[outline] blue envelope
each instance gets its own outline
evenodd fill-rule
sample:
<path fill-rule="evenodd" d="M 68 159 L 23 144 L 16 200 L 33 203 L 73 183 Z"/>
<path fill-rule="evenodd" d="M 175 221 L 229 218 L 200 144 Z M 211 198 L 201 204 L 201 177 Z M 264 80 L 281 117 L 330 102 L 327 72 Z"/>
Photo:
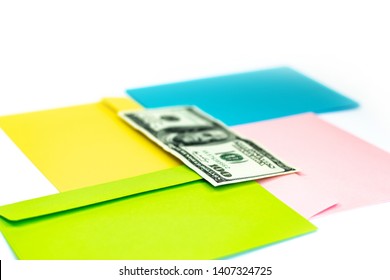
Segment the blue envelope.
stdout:
<path fill-rule="evenodd" d="M 169 84 L 127 90 L 127 94 L 146 108 L 180 105 L 195 105 L 228 125 L 235 125 L 270 119 L 307 112 L 322 113 L 354 108 L 358 106 L 358 103 L 288 67 L 270 69 L 208 78 Z"/>

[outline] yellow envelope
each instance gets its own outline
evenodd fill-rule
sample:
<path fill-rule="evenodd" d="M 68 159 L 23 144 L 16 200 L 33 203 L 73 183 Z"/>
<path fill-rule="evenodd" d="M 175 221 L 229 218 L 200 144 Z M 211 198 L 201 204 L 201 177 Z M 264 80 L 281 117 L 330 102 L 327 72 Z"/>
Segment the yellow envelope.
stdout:
<path fill-rule="evenodd" d="M 107 98 L 97 103 L 43 111 L 0 117 L 0 126 L 14 142 L 60 192 L 118 180 L 179 166 L 181 162 L 164 151 L 137 131 L 131 128 L 116 115 L 118 111 L 128 109 L 141 109 L 140 105 L 128 98 Z"/>
<path fill-rule="evenodd" d="M 0 117 L 0 126 L 51 182 L 59 189 L 61 193 L 7 205 L 0 207 L 0 229 L 18 258 L 23 259 L 210 259 L 221 258 L 314 231 L 314 226 L 255 182 L 248 182 L 215 188 L 142 135 L 123 122 L 116 114 L 117 110 L 140 108 L 137 104 L 128 99 L 106 99 L 99 103 L 4 117 Z"/>

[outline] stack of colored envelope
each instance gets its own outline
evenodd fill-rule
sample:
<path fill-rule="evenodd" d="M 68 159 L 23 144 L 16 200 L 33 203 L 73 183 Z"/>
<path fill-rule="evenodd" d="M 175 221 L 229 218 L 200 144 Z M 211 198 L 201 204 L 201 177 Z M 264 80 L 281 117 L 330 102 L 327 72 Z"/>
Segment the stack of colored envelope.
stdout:
<path fill-rule="evenodd" d="M 390 192 L 385 184 L 390 178 L 385 169 L 390 163 L 389 154 L 318 118 L 315 114 L 358 107 L 356 102 L 287 67 L 278 68 L 138 89 L 128 90 L 128 94 L 136 100 L 125 98 L 107 98 L 92 104 L 0 117 L 2 137 L 15 144 L 56 189 L 46 194 L 39 189 L 40 197 L 0 206 L 0 230 L 19 259 L 218 259 L 308 233 L 317 229 L 306 219 L 312 217 L 380 202 L 390 201 Z M 211 115 L 231 126 L 233 131 L 258 143 L 301 170 L 299 173 L 214 188 L 191 170 L 120 119 L 117 114 L 120 110 L 161 107 L 173 105 L 196 105 Z M 6 190 L 7 186 L 1 186 L 0 194 Z"/>
<path fill-rule="evenodd" d="M 59 193 L 7 205 L 0 207 L 0 229 L 18 258 L 25 259 L 210 259 L 223 258 L 248 250 L 314 231 L 314 226 L 255 182 L 247 182 L 219 188 L 214 188 L 192 171 L 123 122 L 117 115 L 118 110 L 140 108 L 135 102 L 125 98 L 103 100 L 98 103 L 59 109 L 10 116 L 0 117 L 0 127 L 58 190 Z"/>
<path fill-rule="evenodd" d="M 255 141 L 267 148 L 287 162 L 301 169 L 299 173 L 259 180 L 259 183 L 304 216 L 310 218 L 314 216 L 323 215 L 366 205 L 390 201 L 390 192 L 388 185 L 390 178 L 387 168 L 390 164 L 390 157 L 388 153 L 377 148 L 321 120 L 313 114 L 356 108 L 358 104 L 347 97 L 319 83 L 288 67 L 270 69 L 231 75 L 128 90 L 127 93 L 144 107 L 149 108 L 178 105 L 196 105 L 213 116 L 229 125 L 239 125 L 232 128 L 236 133 Z"/>

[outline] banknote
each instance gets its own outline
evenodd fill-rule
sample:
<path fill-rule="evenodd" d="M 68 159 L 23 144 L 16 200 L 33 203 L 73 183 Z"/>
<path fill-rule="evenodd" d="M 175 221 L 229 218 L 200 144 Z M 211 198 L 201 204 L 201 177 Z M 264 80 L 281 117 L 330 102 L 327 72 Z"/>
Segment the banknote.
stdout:
<path fill-rule="evenodd" d="M 177 106 L 133 111 L 119 111 L 119 116 L 129 124 L 141 132 L 168 152 L 172 154 L 214 186 L 222 185 L 297 172 L 296 168 L 289 166 L 267 150 L 254 142 L 241 137 L 230 131 L 226 125 L 208 115 L 195 106 Z"/>

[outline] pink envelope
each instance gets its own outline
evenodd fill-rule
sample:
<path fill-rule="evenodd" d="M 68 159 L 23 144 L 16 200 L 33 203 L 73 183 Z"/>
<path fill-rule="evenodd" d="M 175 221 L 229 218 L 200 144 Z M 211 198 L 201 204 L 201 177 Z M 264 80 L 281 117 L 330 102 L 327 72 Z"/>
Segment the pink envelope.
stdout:
<path fill-rule="evenodd" d="M 295 116 L 260 122 L 237 126 L 233 128 L 235 132 L 262 145 L 288 163 L 300 169 L 301 173 L 260 180 L 258 182 L 276 196 L 305 217 L 309 218 L 315 215 L 322 215 L 372 204 L 382 203 L 390 201 L 390 154 L 320 119 L 315 115 L 310 113 Z"/>

